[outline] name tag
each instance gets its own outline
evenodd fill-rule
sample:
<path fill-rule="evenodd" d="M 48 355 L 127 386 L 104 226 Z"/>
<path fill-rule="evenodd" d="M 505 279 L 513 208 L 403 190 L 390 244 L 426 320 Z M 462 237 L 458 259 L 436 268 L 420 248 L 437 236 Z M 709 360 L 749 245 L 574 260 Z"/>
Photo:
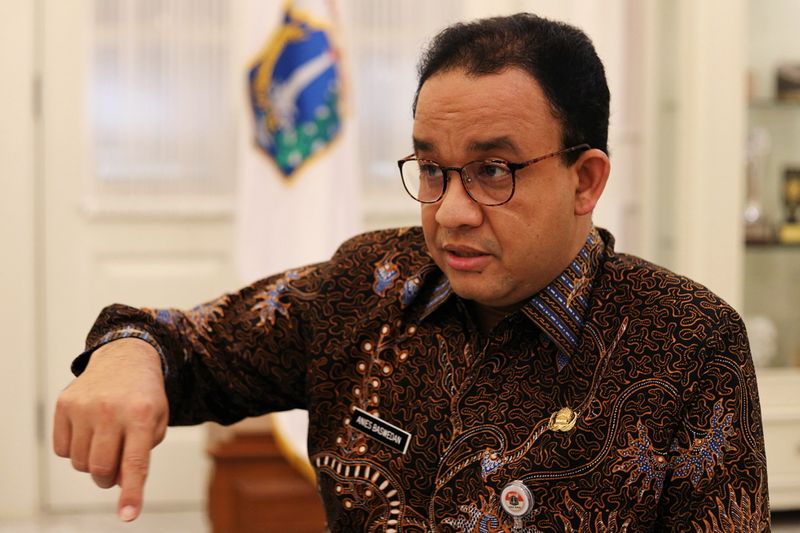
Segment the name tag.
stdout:
<path fill-rule="evenodd" d="M 351 427 L 395 450 L 405 454 L 410 442 L 411 434 L 360 409 L 355 409 L 350 422 Z"/>

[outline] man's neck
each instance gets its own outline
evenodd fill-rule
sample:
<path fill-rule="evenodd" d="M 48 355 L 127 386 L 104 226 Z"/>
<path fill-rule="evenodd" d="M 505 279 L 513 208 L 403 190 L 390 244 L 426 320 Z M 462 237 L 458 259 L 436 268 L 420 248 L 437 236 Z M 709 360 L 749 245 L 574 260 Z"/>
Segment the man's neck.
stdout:
<path fill-rule="evenodd" d="M 523 306 L 526 302 L 521 302 L 513 306 L 499 308 L 483 305 L 473 301 L 468 301 L 467 307 L 481 334 L 486 335 L 491 332 L 494 327 L 504 318 Z"/>

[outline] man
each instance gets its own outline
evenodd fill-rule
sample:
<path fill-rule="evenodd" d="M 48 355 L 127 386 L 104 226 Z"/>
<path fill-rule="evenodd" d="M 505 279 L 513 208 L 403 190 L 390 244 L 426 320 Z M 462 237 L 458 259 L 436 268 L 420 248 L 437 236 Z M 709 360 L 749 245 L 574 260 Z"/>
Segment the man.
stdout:
<path fill-rule="evenodd" d="M 150 449 L 163 438 L 167 425 L 216 420 L 227 423 L 264 412 L 300 407 L 310 410 L 309 450 L 332 531 L 561 531 L 734 530 L 760 531 L 769 528 L 766 470 L 756 384 L 743 325 L 736 312 L 702 286 L 641 260 L 614 252 L 612 235 L 593 226 L 590 216 L 611 171 L 606 149 L 609 97 L 602 66 L 588 38 L 577 29 L 530 15 L 517 15 L 452 26 L 437 36 L 421 62 L 413 134 L 414 153 L 399 162 L 404 187 L 421 204 L 422 227 L 364 234 L 345 243 L 330 261 L 280 274 L 186 312 L 112 306 L 104 310 L 89 335 L 87 349 L 73 365 L 80 377 L 63 393 L 56 410 L 54 449 L 104 487 L 121 484 L 120 515 L 127 520 L 138 515 Z"/>

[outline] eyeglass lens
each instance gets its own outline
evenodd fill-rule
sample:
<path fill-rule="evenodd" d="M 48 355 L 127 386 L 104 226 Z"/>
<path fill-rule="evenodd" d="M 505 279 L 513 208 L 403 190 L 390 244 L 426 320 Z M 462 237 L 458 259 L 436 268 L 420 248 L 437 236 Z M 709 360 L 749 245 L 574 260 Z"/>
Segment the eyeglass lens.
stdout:
<path fill-rule="evenodd" d="M 479 203 L 490 205 L 502 203 L 508 200 L 513 192 L 514 185 L 511 171 L 508 166 L 502 163 L 489 161 L 476 161 L 467 165 L 461 170 L 462 176 L 462 182 L 470 196 Z M 410 195 L 419 201 L 429 203 L 438 201 L 443 196 L 445 185 L 445 169 L 434 163 L 423 160 L 408 160 L 402 164 L 402 178 L 405 186 Z"/>

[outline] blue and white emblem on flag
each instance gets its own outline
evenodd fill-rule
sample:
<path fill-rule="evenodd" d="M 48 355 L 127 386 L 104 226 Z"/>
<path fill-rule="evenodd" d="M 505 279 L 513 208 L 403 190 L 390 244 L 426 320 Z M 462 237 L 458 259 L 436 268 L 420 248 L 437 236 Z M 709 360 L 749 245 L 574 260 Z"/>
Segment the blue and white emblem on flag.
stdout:
<path fill-rule="evenodd" d="M 256 144 L 274 161 L 284 177 L 289 178 L 312 156 L 330 144 L 341 129 L 341 74 L 338 63 L 338 55 L 332 43 L 329 28 L 317 15 L 295 6 L 294 2 L 288 2 L 281 26 L 268 43 L 249 71 L 250 101 L 254 115 Z"/>

